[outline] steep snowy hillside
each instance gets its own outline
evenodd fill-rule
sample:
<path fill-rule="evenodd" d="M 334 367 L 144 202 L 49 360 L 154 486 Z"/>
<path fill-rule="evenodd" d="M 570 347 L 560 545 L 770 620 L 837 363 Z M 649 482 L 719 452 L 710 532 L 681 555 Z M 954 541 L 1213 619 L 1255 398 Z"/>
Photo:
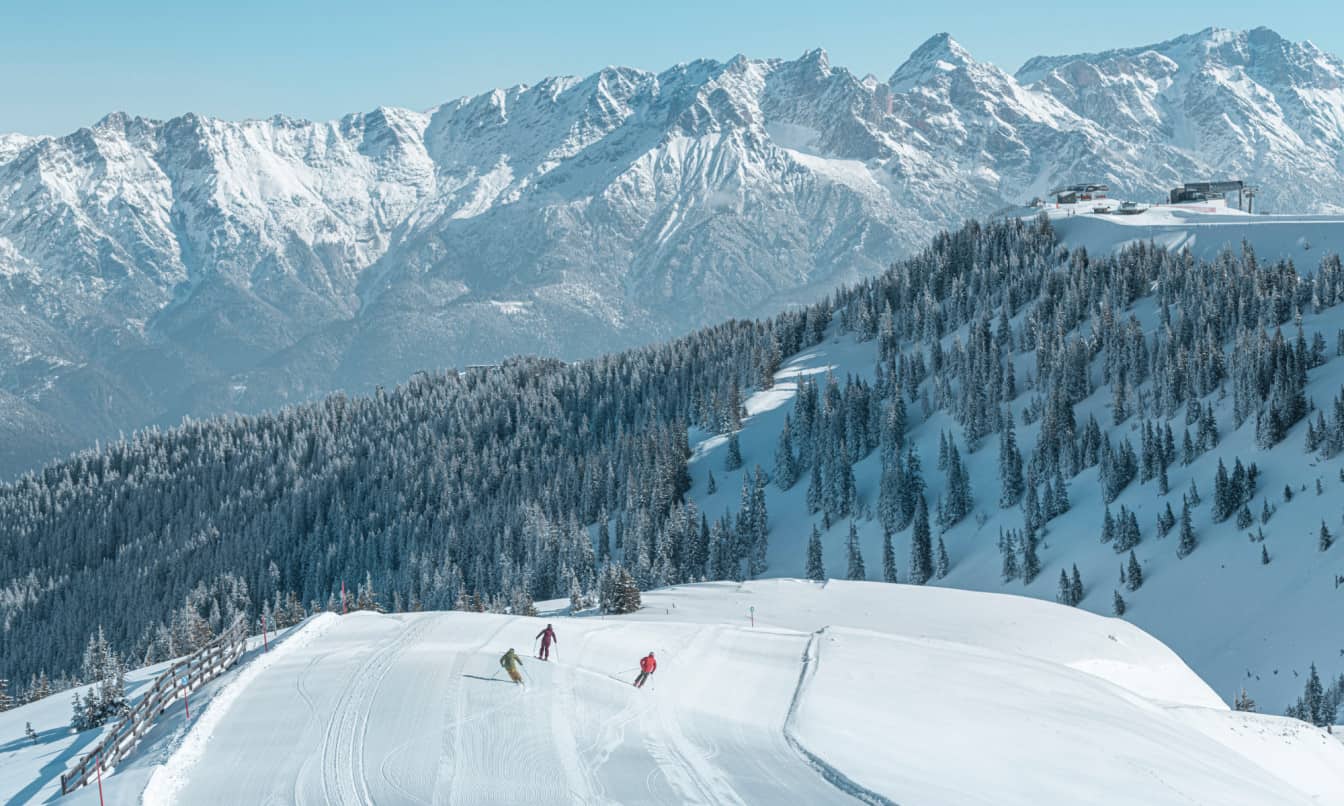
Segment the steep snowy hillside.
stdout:
<path fill-rule="evenodd" d="M 70 730 L 72 695 L 88 696 L 90 687 L 80 686 L 73 691 L 63 691 L 0 713 L 0 803 L 13 804 L 61 802 L 98 804 L 96 787 L 63 798 L 59 778 L 93 748 L 102 734 L 101 728 L 77 732 Z M 187 720 L 182 703 L 171 706 L 143 736 L 134 754 L 103 783 L 108 804 L 134 804 L 156 768 L 164 763 L 195 722 Z M 133 703 L 140 699 L 169 664 L 163 663 L 127 672 L 126 691 Z M 194 719 L 236 675 L 224 674 L 192 693 L 188 703 Z M 263 652 L 263 637 L 249 638 L 247 649 L 240 662 L 247 666 Z M 273 649 L 294 634 L 291 628 L 269 637 Z M 27 727 L 32 726 L 33 738 L 26 735 Z"/>
<path fill-rule="evenodd" d="M 552 617 L 560 639 L 551 662 L 534 661 L 529 650 L 546 620 L 470 613 L 318 615 L 259 665 L 233 673 L 184 737 L 155 746 L 156 764 L 114 774 L 106 783 L 116 802 L 173 803 L 401 803 L 405 802 L 654 803 L 1040 803 L 1259 804 L 1337 803 L 1344 794 L 1344 748 L 1323 732 L 1284 718 L 1231 712 L 1165 647 L 1129 624 L 1027 599 L 914 587 L 782 580 L 675 587 L 646 594 L 643 609 L 627 617 Z M 500 671 L 497 659 L 510 645 L 521 650 L 527 686 L 517 689 Z M 32 776 L 33 750 L 9 749 L 3 783 Z M 659 668 L 642 690 L 630 686 L 636 660 L 652 650 Z M 0 716 L 0 731 L 27 717 L 31 707 Z M 16 801 L 40 800 L 41 792 L 26 790 Z M 86 789 L 73 802 L 97 798 Z"/>
<path fill-rule="evenodd" d="M 885 81 L 860 79 L 814 50 L 795 60 L 695 61 L 656 74 L 625 68 L 495 90 L 419 112 L 384 107 L 321 124 L 284 118 L 229 123 L 194 115 L 159 122 L 117 113 L 63 138 L 0 137 L 0 476 L 142 425 L 225 411 L 256 411 L 337 389 L 366 390 L 427 370 L 537 353 L 576 358 L 667 337 L 728 317 L 769 313 L 848 279 L 872 274 L 946 227 L 1040 194 L 1061 182 L 1101 179 L 1132 197 L 1155 198 L 1178 181 L 1236 174 L 1259 186 L 1265 210 L 1322 212 L 1344 206 L 1344 66 L 1309 43 L 1294 44 L 1262 29 L 1246 33 L 1209 30 L 1158 45 L 1098 55 L 1034 59 L 1016 77 L 974 58 L 946 34 L 932 37 Z"/>
<path fill-rule="evenodd" d="M 1344 555 L 1321 549 L 1321 525 L 1338 535 L 1344 527 L 1337 501 L 1344 486 L 1344 454 L 1330 457 L 1303 448 L 1308 421 L 1298 422 L 1272 450 L 1257 447 L 1255 418 L 1236 427 L 1230 383 L 1210 400 L 1219 437 L 1217 446 L 1187 462 L 1170 465 L 1168 494 L 1136 478 L 1108 506 L 1096 466 L 1066 481 L 1069 510 L 1051 519 L 1039 546 L 1040 572 L 1033 582 L 1005 578 L 1000 541 L 1004 531 L 1024 528 L 1024 507 L 1000 505 L 999 442 L 992 434 L 978 449 L 968 452 L 963 429 L 945 408 L 927 415 L 918 401 L 909 405 L 907 442 L 922 459 L 931 522 L 949 489 L 945 472 L 933 465 L 942 435 L 950 430 L 968 473 L 972 507 L 963 520 L 943 530 L 934 525 L 932 540 L 944 542 L 950 570 L 930 584 L 1056 599 L 1061 571 L 1080 571 L 1084 592 L 1080 607 L 1111 615 L 1116 591 L 1126 600 L 1125 616 L 1173 648 L 1229 704 L 1243 687 L 1268 711 L 1279 713 L 1301 695 L 1311 663 L 1331 679 L 1344 671 L 1344 642 L 1329 624 L 1343 596 L 1336 577 L 1344 572 Z M 738 435 L 743 467 L 727 470 L 728 436 L 699 434 L 693 440 L 691 497 L 711 517 L 742 508 L 744 485 L 758 467 L 778 477 L 779 437 L 790 415 L 796 423 L 798 381 L 808 378 L 824 389 L 828 378 L 873 383 L 879 345 L 845 335 L 786 360 L 773 387 L 746 400 L 747 419 Z M 810 511 L 811 486 L 806 472 L 785 492 L 774 477 L 764 490 L 770 526 L 766 576 L 797 576 L 805 573 L 810 525 L 820 526 L 825 573 L 834 577 L 848 572 L 848 529 L 855 527 L 868 579 L 883 578 L 880 450 L 854 464 L 858 517 L 824 525 L 823 515 Z M 1308 344 L 1319 334 L 1331 344 L 1325 364 L 1309 373 L 1305 396 L 1328 413 L 1344 386 L 1344 361 L 1333 347 L 1344 328 L 1344 309 L 1302 316 Z M 1247 505 L 1253 516 L 1248 527 L 1235 516 L 1215 522 L 1215 479 L 1220 461 L 1230 470 L 1236 460 L 1259 467 L 1255 493 Z M 1079 428 L 1092 415 L 1115 446 L 1127 439 L 1140 446 L 1144 418 L 1137 413 L 1114 425 L 1114 387 L 1102 385 L 1074 408 Z M 1104 511 L 1118 516 L 1124 508 L 1136 514 L 1141 537 L 1133 552 L 1141 570 L 1141 586 L 1133 590 L 1125 583 L 1130 553 L 1102 540 Z M 1179 557 L 1179 525 L 1163 536 L 1155 524 L 1167 505 L 1180 517 L 1183 499 L 1193 483 L 1203 500 L 1191 509 L 1198 549 Z M 1040 403 L 1026 393 L 1009 404 L 1022 456 L 1033 455 L 1041 423 L 1028 412 Z M 893 535 L 894 559 L 901 582 L 911 578 L 913 529 L 905 528 Z M 1149 299 L 1129 309 L 1147 339 L 1160 327 L 1159 312 Z M 1036 370 L 1037 357 L 1022 353 L 1013 359 L 1018 379 L 1029 379 Z M 1131 389 L 1130 405 L 1153 406 L 1152 394 Z M 969 339 L 964 327 L 942 339 L 945 349 Z M 1185 419 L 1170 420 L 1179 445 Z"/>

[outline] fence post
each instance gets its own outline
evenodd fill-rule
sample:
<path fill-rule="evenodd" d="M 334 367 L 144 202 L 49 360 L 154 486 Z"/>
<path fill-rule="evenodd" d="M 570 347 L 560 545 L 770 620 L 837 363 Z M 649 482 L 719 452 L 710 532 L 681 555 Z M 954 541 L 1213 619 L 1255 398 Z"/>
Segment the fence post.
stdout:
<path fill-rule="evenodd" d="M 100 749 L 96 767 L 99 796 L 100 806 L 105 806 L 104 801 L 104 797 L 101 777 L 102 761 L 102 754 Z"/>

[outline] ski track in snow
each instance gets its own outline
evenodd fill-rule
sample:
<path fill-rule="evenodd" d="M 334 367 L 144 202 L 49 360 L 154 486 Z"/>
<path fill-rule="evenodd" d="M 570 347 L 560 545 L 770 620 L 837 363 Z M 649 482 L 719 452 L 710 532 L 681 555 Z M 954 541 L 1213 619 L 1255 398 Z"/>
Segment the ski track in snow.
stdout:
<path fill-rule="evenodd" d="M 322 777 L 324 801 L 329 804 L 355 804 L 371 802 L 365 767 L 365 743 L 373 698 L 400 654 L 433 623 L 427 619 L 419 619 L 406 624 L 394 640 L 371 657 L 351 680 L 328 722 L 322 754 Z"/>
<path fill-rule="evenodd" d="M 816 638 L 825 633 L 826 628 L 822 628 L 811 635 L 803 652 L 797 685 L 785 722 L 783 734 L 788 743 L 820 776 L 843 792 L 865 803 L 883 806 L 897 806 L 894 801 L 855 782 L 842 772 L 808 749 L 799 738 L 794 729 L 799 705 L 804 697 L 807 684 L 820 664 L 820 653 Z"/>

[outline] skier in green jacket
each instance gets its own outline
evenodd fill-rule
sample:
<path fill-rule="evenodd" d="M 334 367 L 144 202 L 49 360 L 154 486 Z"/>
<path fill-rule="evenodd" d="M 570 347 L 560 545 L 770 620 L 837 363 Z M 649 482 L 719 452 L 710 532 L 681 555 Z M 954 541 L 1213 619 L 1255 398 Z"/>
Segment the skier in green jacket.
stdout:
<path fill-rule="evenodd" d="M 514 648 L 510 648 L 500 659 L 499 663 L 508 673 L 511 679 L 517 684 L 522 685 L 523 681 L 519 671 L 521 664 L 521 660 L 516 653 Z"/>

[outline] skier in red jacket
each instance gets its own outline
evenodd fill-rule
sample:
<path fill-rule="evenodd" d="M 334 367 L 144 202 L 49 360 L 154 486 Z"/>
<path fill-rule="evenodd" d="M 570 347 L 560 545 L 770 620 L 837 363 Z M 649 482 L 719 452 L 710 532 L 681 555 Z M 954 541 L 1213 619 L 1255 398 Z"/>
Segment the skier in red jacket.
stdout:
<path fill-rule="evenodd" d="M 652 650 L 648 655 L 641 659 L 639 663 L 640 670 L 639 674 L 634 682 L 634 687 L 641 688 L 648 678 L 656 669 L 657 664 Z"/>
<path fill-rule="evenodd" d="M 546 628 L 536 636 L 541 642 L 539 658 L 544 661 L 549 659 L 550 646 L 553 641 L 558 643 L 558 639 L 551 624 L 547 624 Z"/>

